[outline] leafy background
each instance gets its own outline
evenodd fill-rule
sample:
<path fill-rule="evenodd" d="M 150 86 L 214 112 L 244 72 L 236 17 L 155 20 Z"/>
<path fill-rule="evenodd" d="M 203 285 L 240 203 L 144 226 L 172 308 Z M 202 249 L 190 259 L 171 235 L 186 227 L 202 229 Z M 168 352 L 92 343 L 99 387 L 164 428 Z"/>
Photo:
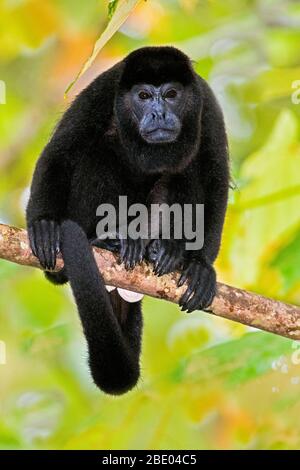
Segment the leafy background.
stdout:
<path fill-rule="evenodd" d="M 233 176 L 236 188 L 231 194 L 222 247 L 217 266 L 219 280 L 293 303 L 300 302 L 300 105 L 292 104 L 293 82 L 300 79 L 300 3 L 292 0 L 169 0 L 140 2 L 120 30 L 103 49 L 92 67 L 80 78 L 64 100 L 64 92 L 92 52 L 95 41 L 108 22 L 108 1 L 50 0 L 0 0 L 0 79 L 6 83 L 6 105 L 0 105 L 0 221 L 24 227 L 24 210 L 35 162 L 53 127 L 72 98 L 100 72 L 113 64 L 134 48 L 150 44 L 173 44 L 185 51 L 194 61 L 197 71 L 210 82 L 224 110 L 230 143 Z M 86 365 L 86 348 L 69 288 L 56 288 L 47 283 L 39 271 L 0 261 L 0 338 L 6 345 L 7 362 L 0 366 L 0 446 L 5 449 L 33 448 L 78 449 L 295 449 L 300 447 L 300 357 L 297 343 L 198 312 L 190 316 L 181 314 L 176 306 L 149 298 L 144 301 L 145 330 L 142 361 L 143 377 L 136 390 L 123 397 L 111 398 L 99 392 L 92 383 Z"/>

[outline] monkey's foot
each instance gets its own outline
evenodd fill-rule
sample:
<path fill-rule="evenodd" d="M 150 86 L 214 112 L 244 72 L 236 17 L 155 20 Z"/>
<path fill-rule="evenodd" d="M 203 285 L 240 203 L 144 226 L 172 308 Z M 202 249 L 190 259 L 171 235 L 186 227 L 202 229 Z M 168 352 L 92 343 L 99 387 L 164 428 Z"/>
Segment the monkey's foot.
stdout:
<path fill-rule="evenodd" d="M 143 260 L 145 252 L 145 240 L 141 239 L 134 240 L 130 238 L 125 239 L 120 239 L 121 248 L 120 249 L 120 256 L 121 260 L 124 264 L 126 269 L 132 269 L 135 265 L 139 263 Z"/>
<path fill-rule="evenodd" d="M 33 222 L 28 228 L 28 235 L 31 249 L 34 255 L 38 258 L 41 265 L 44 269 L 49 270 L 54 270 L 56 265 L 56 260 L 57 254 L 60 250 L 60 228 L 58 223 L 53 220 L 49 220 L 44 219 Z"/>
<path fill-rule="evenodd" d="M 182 311 L 186 311 L 189 313 L 195 310 L 202 310 L 210 305 L 216 293 L 216 274 L 214 268 L 209 264 L 204 261 L 193 260 L 187 267 L 182 274 L 178 282 L 178 286 L 182 286 L 187 280 L 188 284 L 187 289 L 180 299 L 179 303 Z"/>
<path fill-rule="evenodd" d="M 97 238 L 91 241 L 91 245 L 96 247 L 105 249 L 112 252 L 119 252 L 121 244 L 119 239 L 108 239 L 110 238 L 104 239 L 99 239 Z"/>
<path fill-rule="evenodd" d="M 147 256 L 149 261 L 153 264 L 154 268 L 154 272 L 157 276 L 161 276 L 168 273 L 176 271 L 179 268 L 183 261 L 184 249 L 184 244 L 181 240 L 177 240 L 155 239 L 149 245 L 147 251 Z"/>

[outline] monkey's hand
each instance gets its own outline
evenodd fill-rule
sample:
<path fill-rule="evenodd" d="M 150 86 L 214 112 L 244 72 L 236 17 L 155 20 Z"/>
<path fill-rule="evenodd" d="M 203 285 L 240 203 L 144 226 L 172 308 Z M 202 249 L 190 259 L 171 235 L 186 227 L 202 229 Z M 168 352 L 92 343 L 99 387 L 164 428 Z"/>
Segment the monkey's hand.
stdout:
<path fill-rule="evenodd" d="M 144 258 L 146 245 L 144 240 L 140 238 L 134 240 L 129 237 L 125 239 L 119 239 L 120 243 L 120 256 L 121 260 L 124 264 L 126 269 L 131 269 L 137 264 L 141 262 Z"/>
<path fill-rule="evenodd" d="M 168 273 L 175 271 L 179 268 L 183 261 L 184 249 L 184 243 L 180 240 L 156 239 L 149 244 L 147 251 L 147 257 L 150 262 L 153 263 L 154 268 L 154 272 L 157 276 L 161 276 Z"/>
<path fill-rule="evenodd" d="M 57 254 L 60 250 L 60 231 L 59 224 L 55 221 L 42 219 L 34 222 L 28 226 L 28 235 L 31 249 L 34 255 L 38 258 L 41 265 L 44 269 L 49 270 L 54 270 L 56 265 L 56 260 Z"/>
<path fill-rule="evenodd" d="M 186 311 L 189 313 L 195 310 L 200 310 L 206 308 L 211 304 L 216 292 L 216 274 L 214 269 L 210 264 L 203 260 L 192 260 L 183 272 L 178 282 L 178 286 L 182 286 L 187 280 L 188 284 L 187 289 L 180 299 L 179 303 L 182 311 Z"/>

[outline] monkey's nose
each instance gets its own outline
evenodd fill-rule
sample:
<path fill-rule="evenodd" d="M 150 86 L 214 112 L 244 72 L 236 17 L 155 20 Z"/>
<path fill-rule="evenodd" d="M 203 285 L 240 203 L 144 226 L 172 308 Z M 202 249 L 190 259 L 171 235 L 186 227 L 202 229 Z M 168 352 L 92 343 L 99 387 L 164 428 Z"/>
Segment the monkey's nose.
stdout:
<path fill-rule="evenodd" d="M 166 113 L 163 111 L 155 111 L 157 112 L 152 112 L 152 120 L 154 121 L 161 122 L 159 121 L 164 121 L 166 117 Z"/>

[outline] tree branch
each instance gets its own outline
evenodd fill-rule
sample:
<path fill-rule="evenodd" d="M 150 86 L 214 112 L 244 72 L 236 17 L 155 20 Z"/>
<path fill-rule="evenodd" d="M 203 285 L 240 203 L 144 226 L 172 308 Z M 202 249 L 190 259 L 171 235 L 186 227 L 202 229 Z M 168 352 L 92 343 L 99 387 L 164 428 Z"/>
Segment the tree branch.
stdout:
<path fill-rule="evenodd" d="M 212 314 L 296 340 L 300 340 L 300 307 L 287 304 L 274 300 L 243 290 L 218 283 L 218 292 L 212 304 L 207 311 Z M 177 303 L 187 286 L 177 287 L 178 272 L 160 277 L 155 276 L 149 264 L 144 263 L 127 272 L 119 262 L 117 256 L 107 251 L 94 248 L 94 253 L 97 264 L 102 274 L 106 284 L 130 290 Z M 26 231 L 9 226 L 0 224 L 0 258 L 23 265 L 41 268 L 37 259 L 33 256 L 29 246 Z M 63 259 L 59 256 L 57 262 L 57 271 L 63 267 Z"/>

